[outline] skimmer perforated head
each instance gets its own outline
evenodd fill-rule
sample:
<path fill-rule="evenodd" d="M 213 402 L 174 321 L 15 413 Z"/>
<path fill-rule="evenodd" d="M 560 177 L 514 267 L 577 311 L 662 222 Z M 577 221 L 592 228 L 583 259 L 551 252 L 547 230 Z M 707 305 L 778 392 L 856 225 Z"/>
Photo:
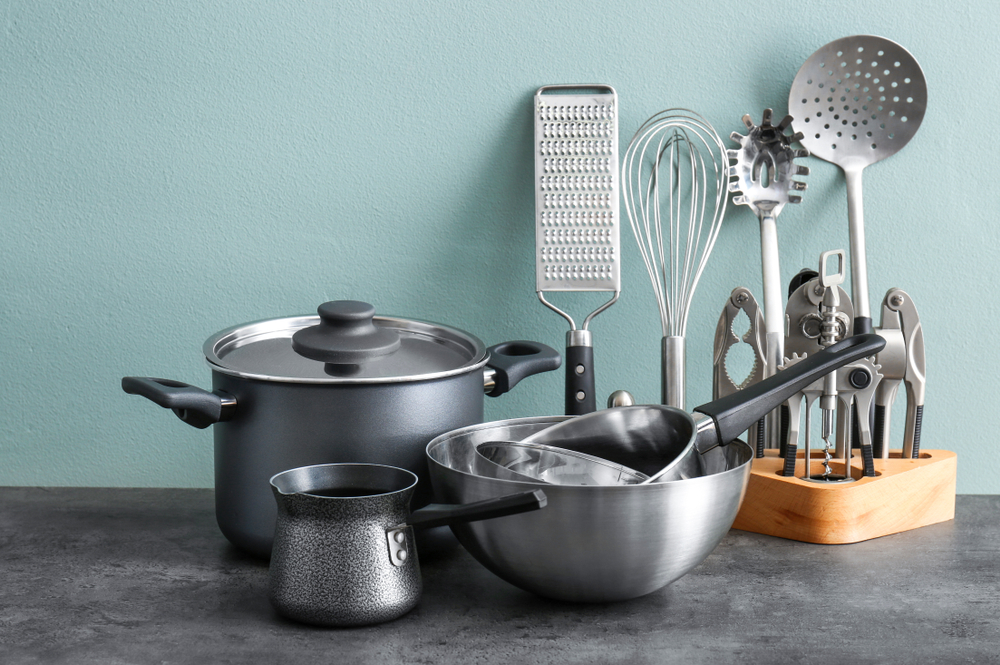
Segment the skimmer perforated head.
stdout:
<path fill-rule="evenodd" d="M 862 168 L 890 156 L 902 148 L 915 134 L 923 119 L 927 101 L 926 83 L 922 70 L 912 55 L 896 42 L 877 36 L 859 35 L 840 39 L 823 46 L 807 59 L 796 75 L 790 90 L 789 107 L 794 129 L 802 133 L 801 143 L 813 155 L 842 167 Z"/>

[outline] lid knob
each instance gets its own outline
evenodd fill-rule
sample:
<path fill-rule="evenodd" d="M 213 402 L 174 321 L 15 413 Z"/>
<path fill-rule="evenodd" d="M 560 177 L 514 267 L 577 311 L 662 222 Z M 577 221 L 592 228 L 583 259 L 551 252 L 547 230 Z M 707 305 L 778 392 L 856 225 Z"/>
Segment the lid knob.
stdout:
<path fill-rule="evenodd" d="M 320 324 L 297 331 L 292 337 L 292 348 L 302 356 L 329 364 L 340 365 L 356 364 L 389 355 L 401 347 L 399 335 L 394 331 L 377 327 L 373 322 L 375 311 L 373 306 L 364 302 L 348 300 L 326 302 L 318 307 Z"/>

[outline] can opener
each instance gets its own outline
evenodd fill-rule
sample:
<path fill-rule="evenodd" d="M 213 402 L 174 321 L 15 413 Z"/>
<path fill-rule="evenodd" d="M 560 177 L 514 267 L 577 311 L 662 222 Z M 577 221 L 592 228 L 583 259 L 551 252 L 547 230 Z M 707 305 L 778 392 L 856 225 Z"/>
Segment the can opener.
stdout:
<path fill-rule="evenodd" d="M 851 405 L 856 405 L 858 414 L 869 414 L 878 387 L 883 379 L 878 365 L 865 357 L 841 368 L 832 374 L 835 378 L 836 398 L 843 407 L 841 413 L 851 413 Z M 810 475 L 811 435 L 809 413 L 814 402 L 829 391 L 826 376 L 812 383 L 786 402 L 790 414 L 788 436 L 785 449 L 782 476 L 794 476 L 797 451 L 800 434 L 799 419 L 803 398 L 806 404 L 806 420 L 805 479 L 824 480 Z M 860 416 L 858 424 L 862 462 L 862 476 L 875 477 L 872 431 L 867 418 Z M 845 458 L 845 481 L 852 478 L 847 472 L 851 465 L 851 447 L 846 446 L 842 452 L 838 451 L 837 456 Z M 806 356 L 792 356 L 781 366 L 783 370 L 803 360 Z"/>

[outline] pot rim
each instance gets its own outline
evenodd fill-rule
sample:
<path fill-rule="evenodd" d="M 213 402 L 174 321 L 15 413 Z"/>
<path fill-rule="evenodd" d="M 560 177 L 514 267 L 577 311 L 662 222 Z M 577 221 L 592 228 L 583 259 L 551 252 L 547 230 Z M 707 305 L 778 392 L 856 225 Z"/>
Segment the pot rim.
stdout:
<path fill-rule="evenodd" d="M 459 367 L 429 373 L 381 377 L 362 377 L 340 376 L 306 377 L 282 376 L 235 369 L 224 365 L 222 350 L 243 346 L 250 340 L 261 340 L 279 337 L 290 337 L 295 331 L 319 324 L 318 315 L 306 315 L 258 320 L 230 327 L 213 335 L 206 340 L 202 347 L 206 362 L 213 371 L 240 378 L 271 382 L 301 384 L 376 385 L 436 380 L 465 374 L 480 370 L 488 363 L 489 356 L 486 346 L 479 338 L 463 330 L 434 322 L 388 316 L 375 316 L 373 321 L 413 336 L 444 345 L 466 349 L 472 358 Z"/>

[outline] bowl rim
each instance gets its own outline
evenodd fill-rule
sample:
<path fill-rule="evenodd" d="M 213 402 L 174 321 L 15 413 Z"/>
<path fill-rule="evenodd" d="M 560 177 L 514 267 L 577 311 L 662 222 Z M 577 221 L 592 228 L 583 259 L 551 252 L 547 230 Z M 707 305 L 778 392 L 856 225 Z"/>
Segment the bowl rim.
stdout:
<path fill-rule="evenodd" d="M 754 448 L 741 439 L 735 439 L 725 445 L 740 444 L 750 452 L 746 461 L 730 469 L 713 474 L 692 478 L 663 481 L 646 484 L 624 485 L 555 485 L 539 481 L 517 481 L 482 476 L 449 466 L 434 457 L 434 451 L 453 439 L 480 430 L 521 425 L 562 422 L 579 416 L 557 416 L 531 416 L 480 423 L 456 429 L 439 435 L 430 441 L 425 448 L 425 456 L 432 473 L 435 467 L 483 481 L 497 483 L 510 486 L 537 489 L 551 489 L 556 488 L 587 492 L 606 491 L 638 491 L 641 487 L 643 491 L 664 491 L 681 483 L 708 482 L 713 478 L 732 473 L 743 473 L 743 467 L 751 465 L 754 458 Z"/>

